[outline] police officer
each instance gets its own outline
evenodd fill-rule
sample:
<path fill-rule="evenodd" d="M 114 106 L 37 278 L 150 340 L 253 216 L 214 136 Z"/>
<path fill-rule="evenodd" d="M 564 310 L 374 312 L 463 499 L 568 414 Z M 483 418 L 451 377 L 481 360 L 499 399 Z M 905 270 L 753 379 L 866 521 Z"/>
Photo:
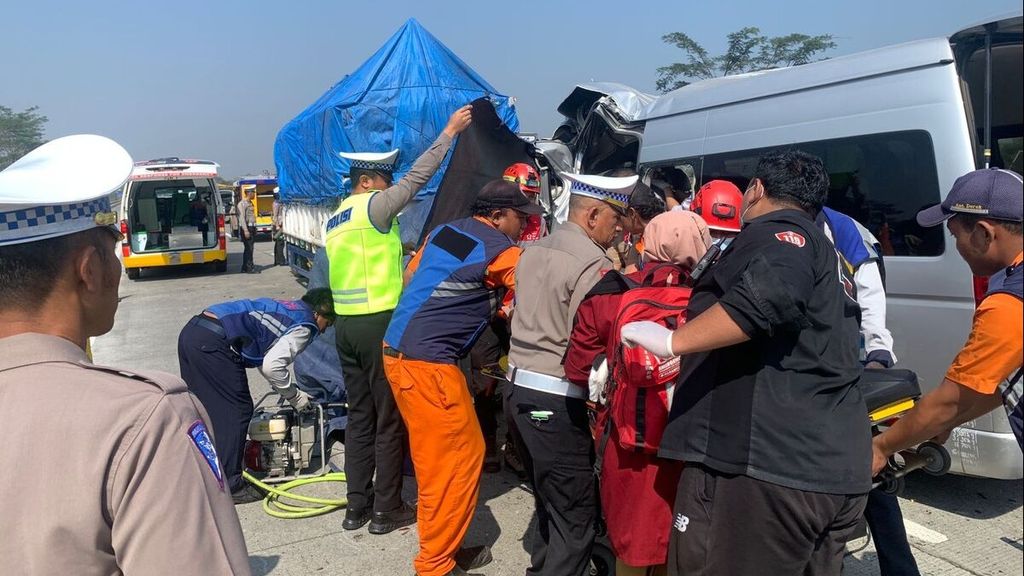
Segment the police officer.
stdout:
<path fill-rule="evenodd" d="M 336 341 L 348 396 L 349 407 L 345 443 L 345 472 L 347 476 L 348 505 L 342 527 L 347 530 L 358 529 L 372 520 L 369 531 L 374 534 L 385 534 L 415 521 L 415 509 L 401 500 L 403 453 L 406 434 L 390 387 L 383 371 L 382 348 L 383 337 L 403 287 L 402 246 L 396 216 L 433 175 L 450 148 L 453 139 L 471 123 L 471 106 L 467 105 L 454 112 L 440 136 L 417 160 L 403 179 L 392 186 L 392 174 L 398 150 L 383 154 L 365 153 L 341 153 L 350 163 L 351 192 L 326 224 L 326 249 L 329 260 L 330 282 L 337 317 Z"/>
<path fill-rule="evenodd" d="M 107 194 L 119 189 L 132 170 L 132 159 L 117 143 L 97 135 L 77 135 L 56 139 L 36 149 L 0 173 L 0 421 L 5 422 L 5 439 L 0 445 L 0 481 L 5 497 L 0 500 L 0 517 L 8 528 L 0 542 L 0 557 L 11 570 L 31 574 L 250 574 L 248 556 L 238 520 L 225 487 L 204 411 L 177 376 L 94 365 L 85 355 L 87 338 L 108 332 L 114 323 L 121 267 L 113 249 L 120 235 L 109 226 L 116 222 Z"/>
<path fill-rule="evenodd" d="M 243 242 L 243 257 L 241 273 L 259 273 L 259 270 L 255 267 L 253 259 L 254 255 L 254 246 L 256 231 L 256 218 L 254 202 L 255 202 L 255 187 L 249 190 L 243 189 L 241 193 L 242 197 L 237 206 L 241 238 Z"/>
<path fill-rule="evenodd" d="M 242 478 L 243 453 L 247 430 L 254 408 L 246 372 L 246 367 L 256 367 L 275 390 L 298 411 L 309 409 L 310 397 L 292 382 L 288 368 L 317 335 L 334 323 L 333 301 L 329 288 L 313 288 L 298 300 L 277 300 L 266 298 L 225 302 L 210 306 L 192 318 L 180 332 L 178 342 L 178 356 L 181 376 L 209 413 L 227 484 L 237 505 L 261 499 L 264 495 Z"/>
<path fill-rule="evenodd" d="M 861 370 L 858 357 L 858 308 L 851 287 L 842 282 L 836 250 L 813 221 L 828 192 L 829 179 L 820 159 L 798 151 L 771 152 L 761 158 L 742 200 L 744 227 L 716 264 L 696 281 L 685 324 L 674 331 L 649 322 L 629 323 L 621 329 L 624 343 L 641 345 L 662 358 L 684 354 L 678 389 L 673 398 L 669 423 L 662 440 L 659 455 L 686 462 L 677 493 L 668 560 L 671 574 L 701 575 L 774 574 L 840 574 L 844 548 L 863 511 L 870 486 L 871 439 L 865 404 L 857 386 Z"/>
<path fill-rule="evenodd" d="M 588 292 L 612 265 L 605 253 L 621 230 L 621 220 L 638 176 L 619 178 L 568 174 L 570 197 L 568 220 L 551 234 L 525 247 L 516 272 L 516 305 L 512 318 L 508 410 L 517 430 L 516 444 L 533 487 L 538 524 L 532 546 L 530 575 L 575 576 L 587 573 L 597 517 L 597 506 L 593 472 L 593 447 L 586 408 L 587 389 L 566 381 L 562 363 L 576 310 Z"/>

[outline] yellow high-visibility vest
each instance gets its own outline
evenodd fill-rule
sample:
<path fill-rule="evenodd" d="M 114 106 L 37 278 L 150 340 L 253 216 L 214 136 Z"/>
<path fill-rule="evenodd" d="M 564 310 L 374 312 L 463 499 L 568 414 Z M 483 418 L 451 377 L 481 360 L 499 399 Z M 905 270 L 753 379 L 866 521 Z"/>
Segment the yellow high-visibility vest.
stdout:
<path fill-rule="evenodd" d="M 395 309 L 403 287 L 402 263 L 402 246 L 397 219 L 393 221 L 390 229 L 386 234 L 377 230 L 369 219 L 368 207 L 370 201 L 377 191 L 353 195 L 345 199 L 327 222 L 325 244 L 330 265 L 330 283 L 334 301 L 335 314 L 345 316 L 362 315 Z"/>

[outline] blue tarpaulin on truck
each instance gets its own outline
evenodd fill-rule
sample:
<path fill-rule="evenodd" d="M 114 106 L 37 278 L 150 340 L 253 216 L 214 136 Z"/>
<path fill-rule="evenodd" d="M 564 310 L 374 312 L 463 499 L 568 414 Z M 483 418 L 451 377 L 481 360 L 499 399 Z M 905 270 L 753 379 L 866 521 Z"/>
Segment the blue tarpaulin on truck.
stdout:
<path fill-rule="evenodd" d="M 382 152 L 401 149 L 395 174 L 396 181 L 407 172 L 415 160 L 437 138 L 454 109 L 481 97 L 489 97 L 503 123 L 515 133 L 519 125 L 513 99 L 502 95 L 414 19 L 410 19 L 375 53 L 355 71 L 344 78 L 281 129 L 275 143 L 274 154 L 281 199 L 286 202 L 333 205 L 347 194 L 348 161 L 338 156 L 339 152 Z M 438 172 L 417 195 L 417 201 L 403 212 L 400 222 L 405 242 L 415 242 L 448 162 L 447 157 Z"/>

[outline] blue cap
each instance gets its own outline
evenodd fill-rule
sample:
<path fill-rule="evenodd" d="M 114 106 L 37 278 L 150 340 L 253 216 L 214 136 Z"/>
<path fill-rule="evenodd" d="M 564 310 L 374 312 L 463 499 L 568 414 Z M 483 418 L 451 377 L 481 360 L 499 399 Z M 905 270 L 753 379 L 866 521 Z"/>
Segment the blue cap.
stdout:
<path fill-rule="evenodd" d="M 1016 173 L 1005 169 L 991 168 L 973 171 L 958 178 L 943 202 L 920 211 L 916 218 L 919 225 L 923 227 L 931 227 L 939 225 L 958 213 L 975 215 L 993 219 L 1020 222 L 1024 219 L 1024 180 Z"/>

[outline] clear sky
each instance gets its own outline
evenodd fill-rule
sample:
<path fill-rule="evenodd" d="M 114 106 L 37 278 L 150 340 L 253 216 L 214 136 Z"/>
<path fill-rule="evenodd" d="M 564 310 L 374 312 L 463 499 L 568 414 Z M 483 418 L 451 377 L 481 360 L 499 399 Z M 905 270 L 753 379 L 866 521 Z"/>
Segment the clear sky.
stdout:
<path fill-rule="evenodd" d="M 1021 0 L 766 0 L 662 1 L 495 1 L 187 0 L 156 2 L 149 0 L 4 0 L 2 6 L 0 104 L 19 111 L 35 104 L 49 119 L 46 138 L 85 132 L 104 134 L 122 143 L 137 160 L 165 156 L 198 157 L 219 161 L 223 176 L 234 177 L 273 168 L 272 147 L 277 130 L 341 78 L 356 68 L 412 16 L 501 92 L 517 97 L 522 130 L 548 136 L 561 118 L 554 109 L 578 81 L 618 81 L 654 93 L 657 67 L 681 60 L 681 51 L 660 41 L 663 34 L 683 30 L 714 54 L 725 48 L 725 35 L 745 26 L 759 26 L 767 35 L 832 33 L 838 44 L 831 56 L 927 37 L 946 36 L 962 27 L 1021 8 Z"/>

